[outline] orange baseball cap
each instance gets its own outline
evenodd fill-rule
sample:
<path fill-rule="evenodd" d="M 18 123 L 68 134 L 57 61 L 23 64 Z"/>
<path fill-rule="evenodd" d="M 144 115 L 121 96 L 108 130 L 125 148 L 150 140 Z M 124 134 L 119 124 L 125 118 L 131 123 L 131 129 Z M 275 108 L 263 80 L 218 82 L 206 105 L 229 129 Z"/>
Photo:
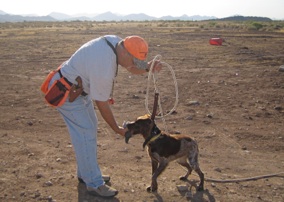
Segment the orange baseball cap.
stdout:
<path fill-rule="evenodd" d="M 133 56 L 135 57 L 134 62 L 137 67 L 141 69 L 146 69 L 148 65 L 147 64 L 146 60 L 148 52 L 148 45 L 146 41 L 142 38 L 138 36 L 128 36 L 123 40 L 125 49 Z"/>

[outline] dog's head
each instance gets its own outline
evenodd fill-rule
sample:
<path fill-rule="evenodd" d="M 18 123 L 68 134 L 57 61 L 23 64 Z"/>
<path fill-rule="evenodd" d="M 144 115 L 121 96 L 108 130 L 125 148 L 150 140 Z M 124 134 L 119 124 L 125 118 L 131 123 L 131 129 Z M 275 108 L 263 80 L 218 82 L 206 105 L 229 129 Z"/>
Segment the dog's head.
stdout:
<path fill-rule="evenodd" d="M 136 121 L 132 122 L 128 122 L 123 126 L 129 130 L 125 133 L 125 142 L 128 143 L 129 139 L 134 135 L 138 134 L 142 134 L 145 140 L 150 133 L 150 129 L 151 130 L 154 124 L 152 124 L 152 121 L 149 114 L 147 114 L 143 116 L 137 118 Z"/>

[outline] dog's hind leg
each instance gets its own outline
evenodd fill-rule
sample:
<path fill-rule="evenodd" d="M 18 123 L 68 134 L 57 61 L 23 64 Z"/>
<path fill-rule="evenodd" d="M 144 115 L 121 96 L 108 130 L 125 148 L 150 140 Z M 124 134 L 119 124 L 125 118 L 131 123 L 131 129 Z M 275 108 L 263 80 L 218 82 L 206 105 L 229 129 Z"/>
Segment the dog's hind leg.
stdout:
<path fill-rule="evenodd" d="M 191 166 L 198 175 L 200 179 L 200 182 L 197 188 L 197 191 L 203 191 L 204 189 L 204 175 L 199 166 L 198 159 L 198 150 L 195 150 L 197 151 L 193 153 L 193 154 L 189 156 L 189 162 Z"/>
<path fill-rule="evenodd" d="M 197 190 L 199 191 L 203 191 L 204 189 L 204 175 L 200 168 L 199 167 L 198 165 L 194 170 L 196 171 L 199 176 L 200 180 L 200 184 L 198 186 Z"/>
<path fill-rule="evenodd" d="M 185 180 L 186 180 L 191 173 L 192 172 L 192 168 L 191 167 L 187 161 L 187 158 L 185 157 L 183 157 L 179 159 L 178 158 L 177 163 L 178 163 L 182 166 L 186 168 L 187 168 L 187 172 L 184 176 L 180 176 L 180 177 L 179 179 L 184 181 Z"/>

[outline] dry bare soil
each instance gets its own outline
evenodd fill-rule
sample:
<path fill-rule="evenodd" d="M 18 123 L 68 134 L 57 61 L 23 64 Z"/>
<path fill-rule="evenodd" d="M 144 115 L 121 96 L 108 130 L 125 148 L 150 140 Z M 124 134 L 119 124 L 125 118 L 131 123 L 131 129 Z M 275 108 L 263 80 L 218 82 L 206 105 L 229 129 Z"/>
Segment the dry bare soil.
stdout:
<path fill-rule="evenodd" d="M 103 201 L 211 201 L 231 202 L 240 201 L 284 201 L 284 72 L 279 72 L 279 67 L 284 64 L 284 30 L 266 31 L 250 31 L 241 25 L 226 23 L 215 26 L 205 23 L 191 22 L 97 23 L 93 22 L 31 23 L 0 23 L 1 99 L 0 140 L 0 201 L 78 201 L 82 202 Z M 159 127 L 171 133 L 189 134 L 198 141 L 200 152 L 200 165 L 206 177 L 205 191 L 196 192 L 198 177 L 193 173 L 187 182 L 180 181 L 179 177 L 186 171 L 173 161 L 158 179 L 159 189 L 157 193 L 147 193 L 146 188 L 151 182 L 151 166 L 149 157 L 142 147 L 143 140 L 140 135 L 131 139 L 129 144 L 125 143 L 123 138 L 115 134 L 102 119 L 99 113 L 98 150 L 98 158 L 102 172 L 111 175 L 111 185 L 120 191 L 115 198 L 105 199 L 88 195 L 84 185 L 78 183 L 76 175 L 76 163 L 69 135 L 62 119 L 56 110 L 46 105 L 39 89 L 44 78 L 50 70 L 54 69 L 84 43 L 94 38 L 106 34 L 116 34 L 122 37 L 135 34 L 144 37 L 149 43 L 150 51 L 149 60 L 158 54 L 162 55 L 162 60 L 173 67 L 177 81 L 179 103 L 174 113 L 165 118 L 165 123 L 160 119 L 156 120 Z M 114 91 L 115 103 L 112 107 L 117 120 L 120 124 L 125 120 L 133 121 L 136 117 L 147 113 L 144 104 L 147 84 L 147 75 L 133 76 L 120 67 Z M 172 78 L 169 70 L 165 67 L 158 76 L 158 87 L 163 108 L 165 112 L 173 107 L 175 95 Z M 222 46 L 211 46 L 208 40 L 213 37 L 222 37 L 225 41 Z M 149 94 L 150 112 L 153 101 L 153 93 Z M 264 176 L 260 179 L 248 180 L 257 176 Z M 278 175 L 271 178 L 265 175 Z"/>

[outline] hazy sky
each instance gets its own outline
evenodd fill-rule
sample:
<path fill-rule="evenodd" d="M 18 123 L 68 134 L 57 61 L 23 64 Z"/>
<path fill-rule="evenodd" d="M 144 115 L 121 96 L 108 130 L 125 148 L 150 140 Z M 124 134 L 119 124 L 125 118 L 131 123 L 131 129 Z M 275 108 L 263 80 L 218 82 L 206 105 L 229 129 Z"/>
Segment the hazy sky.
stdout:
<path fill-rule="evenodd" d="M 70 15 L 82 13 L 93 14 L 98 14 L 110 11 L 114 13 L 125 15 L 127 14 L 140 13 L 144 13 L 151 16 L 160 17 L 168 15 L 175 16 L 180 16 L 184 14 L 190 16 L 194 15 L 209 16 L 214 16 L 219 18 L 232 16 L 233 15 L 254 16 L 258 16 L 281 19 L 284 19 L 284 0 L 143 0 L 141 1 L 131 0 L 54 0 L 0 0 L 0 10 L 10 14 L 28 14 L 47 15 L 53 12 L 58 12 Z"/>

